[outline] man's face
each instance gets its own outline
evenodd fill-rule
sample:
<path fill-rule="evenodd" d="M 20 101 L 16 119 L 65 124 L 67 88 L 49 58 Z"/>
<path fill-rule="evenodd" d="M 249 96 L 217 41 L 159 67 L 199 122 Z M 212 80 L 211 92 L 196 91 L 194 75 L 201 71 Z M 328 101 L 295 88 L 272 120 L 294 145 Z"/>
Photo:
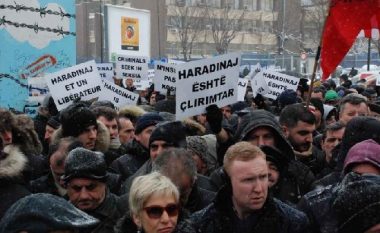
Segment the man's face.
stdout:
<path fill-rule="evenodd" d="M 128 119 L 124 118 L 119 118 L 119 123 L 120 127 L 119 132 L 119 138 L 121 143 L 124 144 L 128 143 L 130 141 L 134 138 L 135 134 L 134 135 L 135 129 L 132 122 Z"/>
<path fill-rule="evenodd" d="M 291 128 L 289 128 L 285 126 L 283 127 L 285 136 L 286 136 L 293 147 L 296 151 L 300 152 L 304 152 L 309 150 L 312 145 L 313 139 L 313 132 L 315 129 L 315 124 L 310 124 L 302 121 L 298 121 L 295 127 Z"/>
<path fill-rule="evenodd" d="M 369 113 L 368 107 L 365 103 L 361 103 L 357 105 L 354 105 L 350 103 L 345 103 L 342 110 L 339 115 L 339 119 L 345 124 L 346 124 L 353 118 L 357 116 L 367 116 Z"/>
<path fill-rule="evenodd" d="M 229 174 L 231 181 L 233 192 L 233 197 L 232 197 L 234 206 L 240 214 L 247 214 L 254 210 L 258 210 L 262 208 L 266 200 L 268 191 L 268 167 L 265 159 L 261 157 L 259 157 L 246 161 L 242 161 L 238 160 L 232 161 L 229 170 Z"/>
<path fill-rule="evenodd" d="M 264 126 L 262 126 L 255 129 L 248 133 L 246 141 L 247 141 L 256 146 L 260 146 L 264 145 L 271 146 L 275 146 L 275 137 L 272 130 L 268 127 Z"/>
<path fill-rule="evenodd" d="M 92 126 L 87 127 L 84 132 L 83 132 L 77 137 L 80 142 L 82 143 L 84 148 L 91 150 L 93 150 L 95 147 L 97 135 L 97 130 L 96 126 L 92 125 Z"/>
<path fill-rule="evenodd" d="M 136 141 L 137 141 L 146 148 L 148 149 L 149 147 L 149 140 L 151 135 L 153 131 L 153 130 L 157 127 L 153 125 L 146 128 L 137 135 L 135 135 L 135 137 Z"/>
<path fill-rule="evenodd" d="M 68 182 L 67 189 L 67 194 L 71 203 L 78 208 L 85 211 L 93 210 L 97 208 L 103 201 L 105 197 L 106 190 L 106 186 L 104 183 L 94 180 L 83 178 L 75 178 Z"/>
<path fill-rule="evenodd" d="M 103 116 L 99 116 L 101 117 L 96 118 L 105 125 L 109 131 L 110 135 L 110 139 L 116 139 L 118 136 L 118 127 L 116 119 L 108 120 Z"/>
<path fill-rule="evenodd" d="M 12 131 L 9 129 L 3 129 L 5 130 L 0 130 L 0 135 L 2 138 L 4 145 L 4 146 L 12 144 L 13 138 Z"/>
<path fill-rule="evenodd" d="M 69 145 L 68 143 L 62 143 L 58 146 L 60 147 L 51 155 L 49 160 L 50 166 L 51 171 L 54 179 L 56 183 L 62 186 L 63 186 L 63 181 L 62 183 L 61 177 L 64 173 L 64 164 L 65 158 L 68 152 L 67 150 Z"/>
<path fill-rule="evenodd" d="M 44 138 L 47 143 L 50 144 L 51 140 L 51 138 L 53 134 L 55 131 L 55 129 L 48 125 L 46 125 Z"/>
<path fill-rule="evenodd" d="M 165 141 L 161 140 L 155 140 L 157 141 L 153 141 L 150 145 L 150 156 L 153 161 L 159 154 L 160 154 L 165 150 L 171 148 L 173 148 L 173 145 L 170 144 Z"/>
<path fill-rule="evenodd" d="M 230 119 L 232 114 L 232 111 L 230 106 L 225 106 L 221 108 L 221 110 L 223 114 L 226 119 Z"/>
<path fill-rule="evenodd" d="M 332 156 L 331 152 L 339 142 L 341 142 L 345 129 L 346 128 L 342 128 L 342 129 L 336 131 L 332 131 L 330 130 L 326 132 L 326 137 L 321 143 L 321 147 L 322 149 L 329 158 L 330 160 Z"/>
<path fill-rule="evenodd" d="M 321 100 L 323 102 L 324 101 L 323 94 L 322 92 L 312 92 L 311 97 L 312 98 L 317 98 Z"/>

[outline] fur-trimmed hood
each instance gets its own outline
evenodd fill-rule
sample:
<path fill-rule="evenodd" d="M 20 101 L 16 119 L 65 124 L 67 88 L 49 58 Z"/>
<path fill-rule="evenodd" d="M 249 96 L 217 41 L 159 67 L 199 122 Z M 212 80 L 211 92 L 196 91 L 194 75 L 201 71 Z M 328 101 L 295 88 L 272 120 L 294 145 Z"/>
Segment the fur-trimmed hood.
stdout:
<path fill-rule="evenodd" d="M 97 127 L 98 125 L 97 133 L 97 137 L 95 146 L 95 150 L 104 153 L 107 151 L 108 151 L 110 144 L 110 137 L 109 132 L 105 125 L 102 122 L 98 121 L 97 121 Z M 59 140 L 63 138 L 62 133 L 62 129 L 60 126 L 54 133 L 52 137 L 52 143 L 54 144 L 58 142 Z"/>
<path fill-rule="evenodd" d="M 11 178 L 21 176 L 27 164 L 28 160 L 25 155 L 21 152 L 20 148 L 14 145 L 8 145 L 4 147 L 5 157 L 2 159 L 0 159 L 0 179 L 5 178 Z"/>

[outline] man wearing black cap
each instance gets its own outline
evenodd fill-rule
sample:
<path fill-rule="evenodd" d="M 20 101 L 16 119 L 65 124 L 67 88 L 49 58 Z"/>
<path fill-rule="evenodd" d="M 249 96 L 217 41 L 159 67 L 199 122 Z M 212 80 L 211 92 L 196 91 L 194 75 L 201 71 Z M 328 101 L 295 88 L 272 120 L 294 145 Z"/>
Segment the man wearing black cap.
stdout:
<path fill-rule="evenodd" d="M 135 136 L 133 140 L 127 144 L 120 147 L 120 153 L 124 152 L 124 155 L 120 157 L 113 162 L 110 167 L 111 172 L 117 173 L 121 175 L 123 180 L 125 180 L 136 172 L 149 158 L 149 140 L 153 131 L 156 127 L 156 124 L 164 120 L 158 113 L 146 113 L 138 118 L 135 129 Z"/>
<path fill-rule="evenodd" d="M 58 116 L 53 116 L 52 118 L 51 116 L 47 122 L 45 129 L 45 132 L 43 144 L 43 154 L 46 155 L 48 154 L 49 147 L 51 143 L 52 136 L 56 130 L 60 127 L 60 123 L 59 118 Z"/>
<path fill-rule="evenodd" d="M 94 152 L 83 148 L 76 148 L 69 153 L 65 163 L 65 171 L 63 179 L 67 189 L 67 194 L 70 202 L 79 209 L 94 217 L 99 219 L 102 222 L 95 232 L 113 232 L 113 228 L 117 221 L 121 216 L 121 210 L 118 209 L 118 197 L 109 192 L 106 183 L 107 175 L 106 171 L 107 167 L 102 153 L 98 152 Z"/>
<path fill-rule="evenodd" d="M 186 148 L 186 130 L 184 125 L 179 121 L 175 121 L 173 122 L 163 122 L 162 124 L 158 124 L 156 128 L 152 133 L 149 140 L 150 158 L 137 170 L 135 174 L 127 179 L 123 184 L 121 190 L 120 190 L 122 194 L 129 193 L 129 189 L 131 185 L 134 178 L 138 176 L 147 174 L 152 171 L 152 163 L 157 157 L 160 154 L 165 150 L 171 148 Z"/>
<path fill-rule="evenodd" d="M 57 131 L 53 137 L 53 140 L 58 140 L 63 137 L 71 136 L 75 137 L 82 143 L 84 148 L 91 150 L 100 151 L 104 153 L 109 149 L 110 141 L 109 133 L 107 129 L 101 122 L 97 122 L 95 114 L 90 110 L 86 104 L 82 103 L 74 103 L 61 112 L 60 118 L 61 122 L 61 127 Z"/>

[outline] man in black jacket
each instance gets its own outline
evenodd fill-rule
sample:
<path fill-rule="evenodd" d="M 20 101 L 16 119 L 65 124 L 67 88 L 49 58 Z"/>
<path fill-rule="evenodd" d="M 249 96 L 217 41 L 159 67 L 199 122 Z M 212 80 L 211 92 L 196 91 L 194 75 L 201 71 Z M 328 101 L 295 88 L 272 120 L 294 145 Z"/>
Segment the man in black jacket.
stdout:
<path fill-rule="evenodd" d="M 98 152 L 94 152 L 83 148 L 76 148 L 69 153 L 65 163 L 65 172 L 63 178 L 66 186 L 68 199 L 74 206 L 101 221 L 101 223 L 94 232 L 105 233 L 112 233 L 114 226 L 123 213 L 119 208 L 118 201 L 119 201 L 118 197 L 111 193 L 108 189 L 106 183 L 107 175 L 106 171 L 107 167 L 102 153 Z"/>
<path fill-rule="evenodd" d="M 212 204 L 200 211 L 193 214 L 192 219 L 198 232 L 204 232 L 211 233 L 215 232 L 222 233 L 248 233 L 253 232 L 278 233 L 293 232 L 291 233 L 303 232 L 307 232 L 308 228 L 308 221 L 305 214 L 271 197 L 268 193 L 268 168 L 266 163 L 265 154 L 257 147 L 247 142 L 239 142 L 228 149 L 224 158 L 224 169 L 229 176 L 227 184 L 218 193 Z"/>

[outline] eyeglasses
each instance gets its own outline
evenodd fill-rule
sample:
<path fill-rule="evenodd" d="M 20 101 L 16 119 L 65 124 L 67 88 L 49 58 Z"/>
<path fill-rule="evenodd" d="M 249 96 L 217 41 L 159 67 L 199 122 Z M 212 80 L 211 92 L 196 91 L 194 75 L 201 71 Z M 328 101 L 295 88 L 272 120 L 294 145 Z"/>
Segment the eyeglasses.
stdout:
<path fill-rule="evenodd" d="M 169 217 L 173 217 L 178 216 L 179 210 L 179 206 L 176 204 L 170 204 L 165 207 L 159 206 L 153 206 L 145 207 L 144 209 L 146 212 L 149 218 L 156 219 L 161 218 L 162 215 L 164 211 L 168 214 Z"/>

